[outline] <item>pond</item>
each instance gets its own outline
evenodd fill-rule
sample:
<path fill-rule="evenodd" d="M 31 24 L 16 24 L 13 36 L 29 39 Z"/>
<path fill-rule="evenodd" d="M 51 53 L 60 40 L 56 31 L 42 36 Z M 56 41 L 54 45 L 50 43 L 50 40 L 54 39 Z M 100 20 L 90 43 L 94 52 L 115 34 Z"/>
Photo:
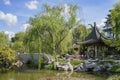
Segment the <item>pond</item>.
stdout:
<path fill-rule="evenodd" d="M 28 71 L 20 72 L 15 72 L 11 71 L 13 72 L 4 73 L 0 73 L 0 80 L 105 80 L 105 77 L 95 76 L 97 75 L 87 73 L 79 72 L 80 73 L 74 72 L 68 72 L 58 71 L 44 70 L 36 71 L 38 70 L 26 70 Z"/>

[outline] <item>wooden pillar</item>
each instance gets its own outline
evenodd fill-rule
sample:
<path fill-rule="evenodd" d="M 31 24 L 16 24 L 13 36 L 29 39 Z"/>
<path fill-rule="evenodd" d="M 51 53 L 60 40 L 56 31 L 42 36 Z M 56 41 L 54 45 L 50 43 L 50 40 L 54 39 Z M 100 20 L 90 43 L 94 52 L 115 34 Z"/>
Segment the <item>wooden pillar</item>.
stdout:
<path fill-rule="evenodd" d="M 97 46 L 95 46 L 95 58 L 97 58 Z"/>
<path fill-rule="evenodd" d="M 96 59 L 97 55 L 97 46 L 95 44 L 94 49 L 94 56 Z"/>
<path fill-rule="evenodd" d="M 87 51 L 86 56 L 87 54 L 87 59 L 91 58 L 89 56 L 89 50 L 90 52 L 89 47 L 87 47 Z"/>

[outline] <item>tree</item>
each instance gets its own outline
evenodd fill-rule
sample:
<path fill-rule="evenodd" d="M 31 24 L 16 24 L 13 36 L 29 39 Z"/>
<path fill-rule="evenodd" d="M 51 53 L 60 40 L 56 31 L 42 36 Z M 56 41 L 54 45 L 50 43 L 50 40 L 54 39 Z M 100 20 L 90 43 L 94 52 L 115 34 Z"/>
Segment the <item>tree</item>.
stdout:
<path fill-rule="evenodd" d="M 120 0 L 119 2 L 115 4 L 113 9 L 110 10 L 111 14 L 111 21 L 115 35 L 116 40 L 120 40 Z"/>
<path fill-rule="evenodd" d="M 9 42 L 10 44 L 8 36 L 2 32 L 0 32 L 0 47 L 7 46 L 9 46 Z"/>
<path fill-rule="evenodd" d="M 120 1 L 118 2 L 114 5 L 114 8 L 110 10 L 111 19 L 110 20 L 113 27 L 113 32 L 115 36 L 115 39 L 113 39 L 107 42 L 108 44 L 113 46 L 114 47 L 115 47 L 120 50 L 120 42 L 119 44 L 120 40 Z"/>
<path fill-rule="evenodd" d="M 36 53 L 34 52 L 41 53 L 45 53 L 55 55 L 56 58 L 56 55 L 64 53 L 67 53 L 69 47 L 72 46 L 72 35 L 71 31 L 73 28 L 74 27 L 78 24 L 76 18 L 76 13 L 77 7 L 72 5 L 69 5 L 69 9 L 68 14 L 70 16 L 66 16 L 62 13 L 64 12 L 64 7 L 60 5 L 61 6 L 57 6 L 51 7 L 47 5 L 44 5 L 44 11 L 40 14 L 34 16 L 36 17 L 30 18 L 29 22 L 31 26 L 26 32 L 26 34 L 25 38 L 24 43 L 26 46 L 30 54 L 31 53 Z M 38 61 L 40 62 L 40 58 Z M 37 66 L 40 67 L 40 65 Z"/>
<path fill-rule="evenodd" d="M 73 42 L 75 43 L 79 43 L 77 42 L 83 41 L 90 31 L 90 29 L 87 29 L 86 26 L 82 25 L 77 26 L 79 27 L 74 28 L 72 33 L 73 37 Z"/>
<path fill-rule="evenodd" d="M 12 49 L 16 51 L 17 52 L 24 53 L 25 52 L 25 48 L 23 44 L 23 42 L 25 34 L 24 32 L 18 32 L 20 33 L 16 33 L 15 35 L 16 36 L 12 38 Z"/>
<path fill-rule="evenodd" d="M 28 34 L 26 34 L 27 36 L 26 37 L 25 44 L 29 46 L 27 47 L 31 50 L 29 51 L 33 51 L 33 48 L 31 48 L 33 44 L 31 43 L 37 44 L 33 47 L 36 48 L 37 52 L 43 52 L 53 54 L 63 53 L 66 52 L 67 48 L 69 47 L 72 42 L 71 43 L 72 39 L 71 41 L 72 38 L 70 30 L 75 26 L 76 26 L 77 21 L 76 20 L 76 11 L 77 7 L 72 5 L 69 5 L 70 8 L 69 13 L 70 17 L 67 17 L 67 21 L 63 15 L 61 15 L 61 12 L 63 8 L 61 6 L 57 6 L 51 7 L 47 5 L 45 5 L 45 9 L 42 13 L 37 15 L 33 18 L 30 19 L 31 28 L 26 32 Z"/>
<path fill-rule="evenodd" d="M 12 38 L 12 42 L 21 41 L 25 40 L 24 39 L 24 37 L 25 33 L 23 32 L 19 32 L 14 35 L 16 36 Z"/>

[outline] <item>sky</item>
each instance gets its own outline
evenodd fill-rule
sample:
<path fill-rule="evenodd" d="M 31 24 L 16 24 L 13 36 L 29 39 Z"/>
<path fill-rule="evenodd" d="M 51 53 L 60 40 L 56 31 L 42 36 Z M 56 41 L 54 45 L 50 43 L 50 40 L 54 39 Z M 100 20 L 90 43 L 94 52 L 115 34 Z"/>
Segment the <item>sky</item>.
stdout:
<path fill-rule="evenodd" d="M 43 8 L 43 4 L 47 4 L 51 6 L 60 5 L 64 5 L 71 4 L 76 5 L 80 8 L 79 9 L 77 13 L 78 14 L 77 19 L 79 19 L 83 22 L 82 23 L 88 26 L 88 24 L 93 24 L 93 22 L 96 22 L 99 27 L 102 27 L 104 25 L 105 17 L 109 14 L 109 10 L 113 8 L 113 4 L 114 4 L 119 0 L 0 0 L 0 31 L 2 31 L 11 36 L 12 36 L 16 33 L 21 31 L 25 31 L 25 29 L 29 26 L 28 22 L 30 17 L 35 17 L 33 16 L 41 12 Z M 69 8 L 65 8 L 66 12 L 65 14 L 67 14 L 67 9 Z"/>

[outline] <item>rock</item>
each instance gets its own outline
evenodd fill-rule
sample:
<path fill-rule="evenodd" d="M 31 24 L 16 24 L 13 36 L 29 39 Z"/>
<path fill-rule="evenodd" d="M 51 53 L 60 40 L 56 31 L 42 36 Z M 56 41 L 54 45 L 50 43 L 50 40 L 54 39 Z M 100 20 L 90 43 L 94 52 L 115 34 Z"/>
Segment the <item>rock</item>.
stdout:
<path fill-rule="evenodd" d="M 94 72 L 101 71 L 103 69 L 103 65 L 98 65 L 100 66 L 96 66 L 93 70 Z"/>
<path fill-rule="evenodd" d="M 74 71 L 78 72 L 82 71 L 83 72 L 87 71 L 87 70 L 83 63 L 79 64 L 76 68 L 75 66 Z"/>
<path fill-rule="evenodd" d="M 98 65 L 94 62 L 85 61 L 87 62 L 84 63 L 84 67 L 87 69 L 91 69 L 96 67 Z"/>
<path fill-rule="evenodd" d="M 62 70 L 66 71 L 70 70 L 68 71 L 73 71 L 73 67 L 70 62 L 71 61 L 67 61 L 67 63 L 63 65 L 60 65 L 59 62 L 56 62 L 56 66 L 58 70 Z"/>
<path fill-rule="evenodd" d="M 67 61 L 66 65 L 68 66 L 68 70 L 73 71 L 73 67 L 70 62 L 70 61 L 71 60 Z"/>
<path fill-rule="evenodd" d="M 105 66 L 103 67 L 107 68 L 111 68 L 113 66 L 109 63 L 107 63 L 103 65 Z"/>
<path fill-rule="evenodd" d="M 11 65 L 15 66 L 19 68 L 22 67 L 24 63 L 21 61 L 19 60 Z"/>
<path fill-rule="evenodd" d="M 107 71 L 111 69 L 112 65 L 109 63 L 107 63 L 103 65 L 105 71 L 106 69 Z"/>
<path fill-rule="evenodd" d="M 96 66 L 97 68 L 97 64 L 94 62 L 87 61 L 84 63 L 79 64 L 77 67 L 76 66 L 74 70 L 79 72 L 80 71 L 87 72 L 85 71 L 93 70 Z M 96 70 L 96 69 L 95 68 L 95 70 Z"/>
<path fill-rule="evenodd" d="M 108 63 L 101 65 L 97 65 L 97 62 L 95 60 L 94 62 L 86 61 L 86 62 L 79 64 L 76 68 L 75 66 L 74 71 L 78 71 L 76 72 L 82 71 L 86 72 L 87 71 L 95 71 L 93 72 L 100 71 L 107 71 L 108 70 L 113 66 L 109 63 Z"/>

